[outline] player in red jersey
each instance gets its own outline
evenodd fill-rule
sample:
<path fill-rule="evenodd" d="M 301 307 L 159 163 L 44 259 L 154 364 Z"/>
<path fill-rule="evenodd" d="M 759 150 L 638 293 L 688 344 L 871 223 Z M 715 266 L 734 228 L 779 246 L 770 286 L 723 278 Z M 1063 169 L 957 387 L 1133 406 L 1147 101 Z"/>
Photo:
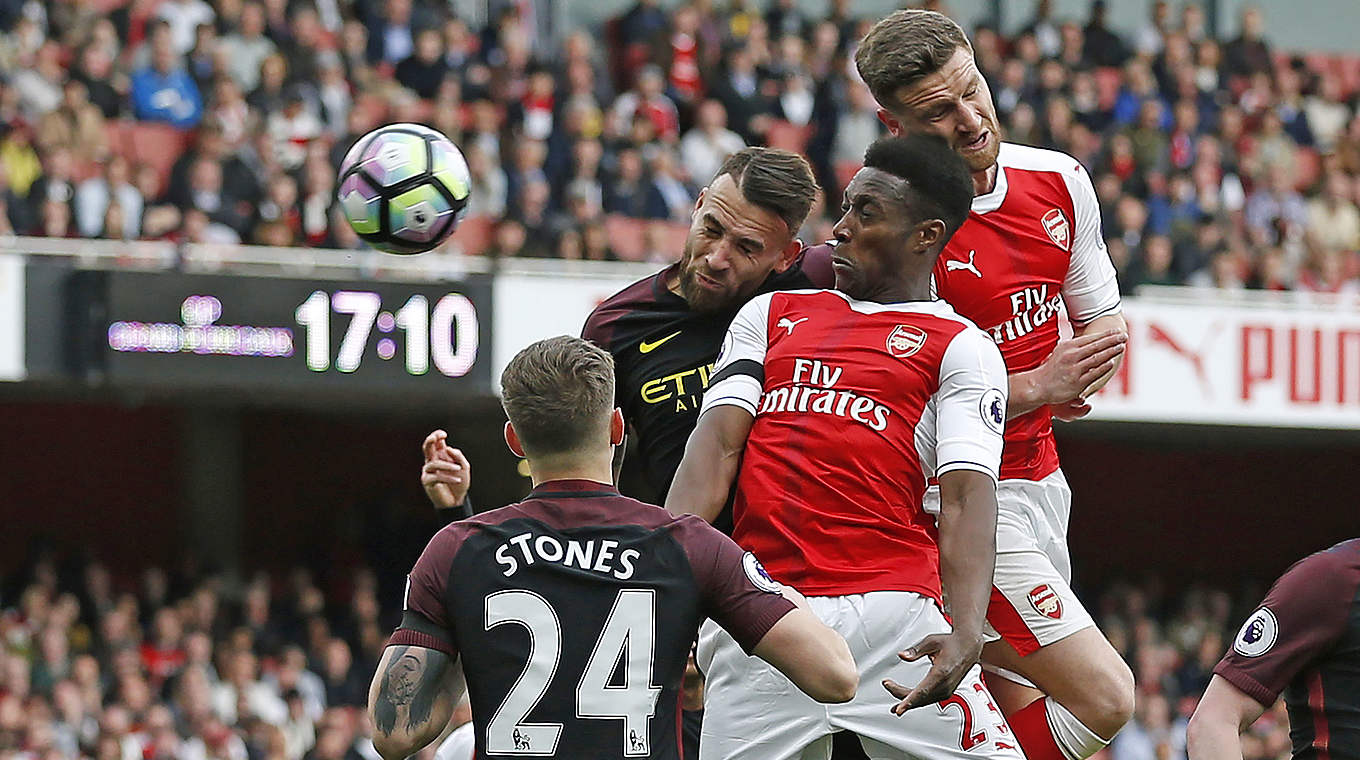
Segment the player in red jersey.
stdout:
<path fill-rule="evenodd" d="M 806 290 L 758 295 L 738 312 L 726 336 L 698 422 L 666 501 L 670 511 L 717 518 L 735 481 L 733 538 L 746 549 L 761 552 L 773 577 L 807 592 L 814 613 L 845 636 L 861 668 L 859 694 L 846 705 L 816 706 L 765 666 L 744 656 L 730 637 L 708 623 L 701 632 L 698 659 L 708 678 L 700 760 L 826 758 L 834 731 L 852 731 L 872 758 L 1023 758 L 981 679 L 977 663 L 991 578 L 995 530 L 995 488 L 1006 405 L 1004 364 L 992 340 L 929 293 L 930 271 L 943 245 L 966 216 L 972 193 L 967 167 L 940 138 L 915 136 L 876 141 L 847 190 L 833 258 L 838 291 Z M 943 505 L 938 524 L 921 506 L 929 477 L 939 478 Z M 942 612 L 942 583 L 948 593 L 952 627 Z"/>
<path fill-rule="evenodd" d="M 1054 446 L 1051 418 L 1076 419 L 1091 410 L 1086 400 L 1118 369 L 1126 333 L 1114 271 L 1102 239 L 1097 201 L 1089 176 L 1076 160 L 1062 153 L 1002 142 L 993 102 L 963 30 L 945 15 L 924 11 L 898 11 L 875 24 L 856 52 L 856 66 L 880 105 L 879 117 L 894 134 L 932 134 L 944 137 L 972 168 L 975 192 L 971 213 L 939 258 L 933 273 L 938 295 L 989 334 L 1002 351 L 1010 376 L 1005 444 L 999 485 L 996 572 L 988 619 L 990 640 L 983 654 L 992 688 L 1032 760 L 1079 760 L 1098 752 L 1129 718 L 1133 708 L 1133 675 L 1072 592 L 1066 538 L 1071 497 Z M 1057 315 L 1064 304 L 1076 332 L 1074 339 L 1060 340 Z"/>
<path fill-rule="evenodd" d="M 374 746 L 384 758 L 404 758 L 436 738 L 447 725 L 465 679 L 476 729 L 476 757 L 680 758 L 680 681 L 696 630 L 706 617 L 719 621 L 746 650 L 775 665 L 811 699 L 844 702 L 855 693 L 856 670 L 845 642 L 808 612 L 800 594 L 770 580 L 754 556 L 699 519 L 674 517 L 660 508 L 621 496 L 612 486 L 611 451 L 623 440 L 624 418 L 614 405 L 613 361 L 607 353 L 584 340 L 563 336 L 535 343 L 514 357 L 502 375 L 502 399 L 509 418 L 504 437 L 515 455 L 527 457 L 535 488 L 524 501 L 448 525 L 434 536 L 409 575 L 402 622 L 385 649 L 369 692 Z"/>

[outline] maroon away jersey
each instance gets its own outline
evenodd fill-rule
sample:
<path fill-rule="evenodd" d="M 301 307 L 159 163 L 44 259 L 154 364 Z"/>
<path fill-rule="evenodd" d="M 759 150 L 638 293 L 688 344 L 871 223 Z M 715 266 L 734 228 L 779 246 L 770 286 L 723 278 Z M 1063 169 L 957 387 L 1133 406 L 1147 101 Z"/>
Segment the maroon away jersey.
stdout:
<path fill-rule="evenodd" d="M 1360 760 L 1360 539 L 1351 539 L 1295 563 L 1274 584 L 1260 607 L 1244 622 L 1230 650 L 1213 672 L 1267 707 L 1283 692 L 1290 719 L 1294 760 Z"/>
<path fill-rule="evenodd" d="M 1116 276 L 1101 234 L 1098 203 L 1089 176 L 1075 159 L 1060 152 L 1004 143 L 999 152 L 996 185 L 991 192 L 975 197 L 970 215 L 940 255 L 933 273 L 937 294 L 988 334 L 998 345 L 1010 374 L 1033 369 L 1051 354 L 1059 339 L 1057 315 L 1064 304 L 1072 322 L 1081 325 L 1121 309 Z M 1041 480 L 1059 468 L 1049 408 L 1041 407 L 1007 422 L 1001 479 Z"/>
<path fill-rule="evenodd" d="M 680 758 L 680 684 L 691 644 L 704 617 L 712 617 L 749 652 L 792 607 L 754 557 L 694 515 L 675 518 L 663 509 L 621 496 L 610 486 L 589 481 L 562 480 L 542 483 L 522 502 L 449 525 L 435 535 L 409 575 L 404 620 L 389 643 L 432 648 L 461 659 L 475 720 L 477 758 L 533 756 L 568 758 Z"/>
<path fill-rule="evenodd" d="M 739 406 L 755 418 L 743 455 L 733 509 L 735 541 L 760 556 L 774 577 L 810 595 L 844 595 L 878 591 L 909 591 L 940 600 L 940 586 L 934 516 L 923 510 L 922 499 L 928 478 L 963 468 L 998 476 L 1006 402 L 1006 371 L 997 348 L 982 332 L 940 300 L 885 305 L 856 301 L 837 291 L 796 291 L 759 295 L 740 310 L 729 329 L 703 409 L 724 405 Z"/>

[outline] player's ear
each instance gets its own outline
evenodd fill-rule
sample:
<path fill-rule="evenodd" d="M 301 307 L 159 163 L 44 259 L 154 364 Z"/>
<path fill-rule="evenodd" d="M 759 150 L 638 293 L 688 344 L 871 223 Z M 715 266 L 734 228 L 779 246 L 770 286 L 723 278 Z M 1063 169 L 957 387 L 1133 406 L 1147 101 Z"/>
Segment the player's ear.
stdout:
<path fill-rule="evenodd" d="M 781 273 L 788 270 L 796 261 L 803 249 L 803 245 L 801 241 L 794 237 L 779 253 L 779 257 L 773 271 Z"/>
<path fill-rule="evenodd" d="M 508 447 L 515 455 L 521 458 L 526 458 L 521 442 L 518 435 L 511 422 L 507 421 L 504 427 L 504 437 Z"/>
<path fill-rule="evenodd" d="M 876 113 L 879 120 L 887 128 L 891 135 L 899 137 L 902 133 L 902 123 L 886 109 L 880 107 Z"/>
<path fill-rule="evenodd" d="M 923 254 L 932 250 L 938 245 L 942 245 L 946 238 L 947 229 L 944 222 L 938 219 L 927 219 L 919 224 L 913 236 L 913 252 Z"/>
<path fill-rule="evenodd" d="M 622 410 L 616 406 L 612 412 L 610 422 L 610 442 L 612 446 L 618 446 L 623 444 L 626 428 Z"/>

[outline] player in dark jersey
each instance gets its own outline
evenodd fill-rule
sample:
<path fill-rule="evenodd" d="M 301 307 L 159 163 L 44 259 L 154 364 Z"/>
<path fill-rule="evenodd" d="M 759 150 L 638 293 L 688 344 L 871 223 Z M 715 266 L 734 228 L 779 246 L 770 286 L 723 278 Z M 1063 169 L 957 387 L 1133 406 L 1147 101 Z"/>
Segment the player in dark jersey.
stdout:
<path fill-rule="evenodd" d="M 833 285 L 828 246 L 805 249 L 796 237 L 819 191 L 807 160 L 790 151 L 752 146 L 732 155 L 698 197 L 680 261 L 621 290 L 591 312 L 581 336 L 606 349 L 615 358 L 618 403 L 635 434 L 646 482 L 658 498 L 664 497 L 698 417 L 699 405 L 726 330 L 736 310 L 757 293 Z M 442 431 L 435 431 L 426 442 L 422 482 L 436 507 L 449 509 L 466 490 L 466 461 L 443 441 Z M 433 491 L 440 483 L 451 486 L 453 490 Z"/>
<path fill-rule="evenodd" d="M 1360 538 L 1346 541 L 1298 561 L 1277 580 L 1258 609 L 1245 621 L 1228 653 L 1215 668 L 1214 675 L 1188 726 L 1189 760 L 1242 760 L 1243 752 L 1239 734 L 1249 726 L 1283 693 L 1288 711 L 1294 760 L 1360 760 Z"/>
<path fill-rule="evenodd" d="M 769 579 L 755 557 L 697 518 L 674 518 L 662 509 L 619 495 L 612 485 L 612 448 L 623 440 L 622 412 L 613 407 L 614 379 L 610 356 L 582 339 L 563 336 L 536 343 L 515 356 L 502 375 L 502 400 L 509 419 L 504 436 L 513 452 L 527 458 L 535 488 L 524 501 L 447 526 L 434 536 L 408 577 L 404 618 L 385 649 L 369 693 L 375 748 L 386 758 L 405 757 L 432 741 L 446 726 L 465 679 L 474 717 L 477 757 L 680 758 L 679 688 L 689 646 L 705 616 L 718 621 L 749 651 L 774 665 L 815 700 L 840 703 L 853 697 L 858 677 L 846 643 L 808 611 L 799 594 Z"/>

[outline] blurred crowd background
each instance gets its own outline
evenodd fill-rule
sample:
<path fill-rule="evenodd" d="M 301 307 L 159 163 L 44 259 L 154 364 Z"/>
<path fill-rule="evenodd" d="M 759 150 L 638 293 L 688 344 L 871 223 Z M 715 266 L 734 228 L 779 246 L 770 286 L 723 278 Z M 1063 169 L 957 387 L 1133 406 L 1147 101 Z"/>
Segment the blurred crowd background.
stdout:
<path fill-rule="evenodd" d="M 118 575 L 96 560 L 66 558 L 42 551 L 0 588 L 0 755 L 18 760 L 50 760 L 91 757 L 100 760 L 376 760 L 364 711 L 367 688 L 386 638 L 400 617 L 399 594 L 383 595 L 374 574 L 363 565 L 237 577 L 189 568 L 171 572 L 153 567 Z M 1154 581 L 1114 583 L 1090 600 L 1103 629 L 1134 670 L 1138 685 L 1137 715 L 1098 760 L 1185 760 L 1185 724 L 1236 628 L 1259 600 L 1264 589 L 1167 588 Z M 1281 703 L 1256 723 L 1245 740 L 1246 760 L 1276 760 L 1289 757 L 1288 722 Z"/>
<path fill-rule="evenodd" d="M 16 234 L 352 248 L 362 245 L 338 216 L 334 191 L 338 161 L 360 134 L 389 121 L 419 121 L 439 128 L 464 148 L 474 177 L 468 218 L 446 252 L 512 256 L 669 261 L 677 257 L 692 200 L 725 155 L 749 143 L 804 150 L 833 202 L 880 128 L 872 100 L 849 59 L 872 19 L 858 18 L 850 0 L 834 0 L 824 18 L 807 15 L 794 0 L 694 2 L 663 9 L 653 0 L 642 0 L 598 29 L 578 29 L 555 43 L 522 14 L 532 3 L 500 3 L 486 26 L 473 27 L 434 0 L 0 0 L 0 187 L 0 226 Z M 1086 18 L 1058 18 L 1040 1 L 1033 18 L 1010 38 L 964 19 L 1010 140 L 1069 151 L 1091 169 L 1102 202 L 1105 235 L 1127 291 L 1146 283 L 1348 292 L 1357 288 L 1360 242 L 1360 57 L 1273 50 L 1259 13 L 1247 7 L 1233 39 L 1214 39 L 1199 4 L 1154 2 L 1144 27 L 1122 37 L 1106 26 L 1104 4 L 1093 1 Z M 802 236 L 811 242 L 828 237 L 834 202 L 814 214 Z"/>
<path fill-rule="evenodd" d="M 362 246 L 334 208 L 335 170 L 345 151 L 367 130 L 392 120 L 425 122 L 453 137 L 467 155 L 474 182 L 467 219 L 440 257 L 468 254 L 666 262 L 676 259 L 693 199 L 726 155 L 747 144 L 773 144 L 807 153 L 828 198 L 801 233 L 804 241 L 826 239 L 842 186 L 882 127 L 849 58 L 869 23 L 848 0 L 830 2 L 828 16 L 807 16 L 791 0 L 695 2 L 667 8 L 642 0 L 598 29 L 580 29 L 554 44 L 516 3 L 498 3 L 490 24 L 473 26 L 431 0 L 0 0 L 0 234 L 351 248 Z M 1104 230 L 1125 291 L 1147 284 L 1340 292 L 1360 290 L 1360 57 L 1273 50 L 1258 14 L 1247 9 L 1233 39 L 1214 39 L 1199 5 L 1153 3 L 1145 26 L 1122 37 L 1107 27 L 1099 1 L 1081 18 L 1054 17 L 1042 1 L 1034 17 L 1009 38 L 964 19 L 1010 140 L 1068 151 L 1090 168 L 1102 203 Z M 359 560 L 265 575 L 119 567 L 39 551 L 20 572 L 0 575 L 0 756 L 31 760 L 88 757 L 101 760 L 375 758 L 362 709 L 369 677 L 400 605 Z M 1234 630 L 1265 590 L 1181 588 L 1142 581 L 1114 584 L 1087 596 L 1106 633 L 1133 666 L 1140 687 L 1136 716 L 1101 760 L 1181 760 L 1186 720 Z M 1288 757 L 1287 719 L 1278 704 L 1252 728 L 1247 760 Z"/>

